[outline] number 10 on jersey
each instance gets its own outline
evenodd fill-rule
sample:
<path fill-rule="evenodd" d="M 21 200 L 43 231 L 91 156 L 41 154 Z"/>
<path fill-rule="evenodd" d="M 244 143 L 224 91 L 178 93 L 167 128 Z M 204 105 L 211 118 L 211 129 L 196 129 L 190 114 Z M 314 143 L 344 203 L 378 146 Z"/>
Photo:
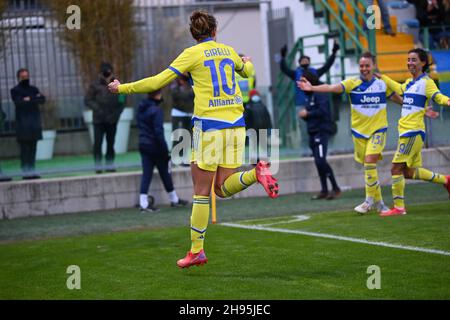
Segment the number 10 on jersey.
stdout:
<path fill-rule="evenodd" d="M 217 97 L 221 95 L 220 89 L 220 85 L 223 92 L 229 95 L 234 95 L 236 90 L 235 73 L 234 71 L 235 67 L 233 60 L 227 58 L 220 61 L 219 66 L 220 80 L 220 84 L 217 70 L 216 65 L 214 60 L 208 60 L 204 61 L 204 66 L 209 67 L 211 74 L 212 83 L 213 87 L 214 97 Z M 230 88 L 227 81 L 227 73 L 225 69 L 226 65 L 231 67 L 232 87 Z"/>

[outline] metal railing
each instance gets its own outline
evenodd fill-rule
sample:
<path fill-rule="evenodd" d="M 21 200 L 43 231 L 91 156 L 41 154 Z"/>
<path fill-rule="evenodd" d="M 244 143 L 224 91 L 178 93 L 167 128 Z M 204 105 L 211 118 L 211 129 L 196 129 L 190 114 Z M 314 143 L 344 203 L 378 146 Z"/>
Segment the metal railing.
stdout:
<path fill-rule="evenodd" d="M 328 40 L 337 36 L 339 40 L 342 54 L 339 56 L 341 69 L 340 78 L 343 79 L 345 74 L 345 67 L 344 58 L 353 56 L 358 57 L 364 50 L 368 50 L 376 55 L 376 44 L 375 29 L 364 30 L 359 21 L 365 21 L 366 17 L 360 7 L 361 6 L 366 12 L 366 5 L 365 1 L 359 0 L 351 0 L 347 1 L 339 0 L 333 0 L 336 5 L 336 11 L 330 3 L 332 1 L 318 0 L 309 0 L 309 3 L 313 6 L 315 15 L 323 17 L 326 23 L 329 27 L 330 32 L 305 36 L 298 39 L 290 50 L 286 58 L 286 64 L 290 67 L 297 53 L 303 54 L 303 51 L 308 48 L 319 47 L 323 48 L 325 55 L 325 59 L 329 59 L 329 53 Z M 290 136 L 296 132 L 297 121 L 295 113 L 293 82 L 280 72 L 275 86 L 274 95 L 274 102 L 279 111 L 277 122 L 279 124 L 281 143 L 283 147 L 292 146 Z M 305 40 L 311 38 L 322 38 L 324 41 L 313 45 L 305 45 Z M 352 16 L 345 5 L 348 1 L 353 9 L 354 15 Z M 362 38 L 366 39 L 368 49 L 363 46 Z M 326 72 L 327 82 L 330 82 L 330 72 Z M 350 26 L 346 23 L 344 17 L 350 22 Z M 349 39 L 344 38 L 347 34 Z"/>
<path fill-rule="evenodd" d="M 2 109 L 6 114 L 5 122 L 0 132 L 0 136 L 9 136 L 15 134 L 15 108 L 10 96 L 10 89 L 17 85 L 16 72 L 19 68 L 25 67 L 30 70 L 31 84 L 36 86 L 56 107 L 58 131 L 70 131 L 87 130 L 83 120 L 83 113 L 86 109 L 84 102 L 85 91 L 88 85 L 81 80 L 77 59 L 58 34 L 62 31 L 67 32 L 66 27 L 57 22 L 52 11 L 37 0 L 21 0 L 19 1 L 10 1 L 6 11 L 0 13 L 0 104 Z M 135 0 L 135 19 L 137 23 L 137 32 L 144 36 L 140 37 L 140 44 L 134 57 L 132 75 L 134 79 L 144 78 L 150 74 L 154 74 L 162 70 L 162 66 L 170 62 L 183 48 L 192 44 L 192 39 L 188 37 L 172 39 L 168 37 L 170 33 L 169 28 L 179 28 L 179 25 L 187 25 L 188 13 L 196 6 L 205 5 L 200 3 L 173 1 L 162 7 L 156 6 L 157 1 Z M 142 99 L 143 95 L 136 95 L 128 98 L 127 105 L 134 106 Z M 48 112 L 49 105 L 42 106 L 41 113 Z M 170 48 L 171 52 L 161 53 L 162 48 Z M 163 43 L 170 42 L 170 46 Z"/>

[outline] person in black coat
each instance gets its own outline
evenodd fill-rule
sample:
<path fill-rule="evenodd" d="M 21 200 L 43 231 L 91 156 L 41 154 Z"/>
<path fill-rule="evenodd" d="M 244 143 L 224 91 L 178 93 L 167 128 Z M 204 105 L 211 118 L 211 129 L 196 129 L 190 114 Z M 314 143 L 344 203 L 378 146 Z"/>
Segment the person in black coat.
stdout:
<path fill-rule="evenodd" d="M 21 168 L 24 174 L 24 179 L 32 179 L 41 178 L 34 172 L 35 168 L 37 141 L 42 139 L 42 130 L 40 109 L 40 105 L 45 103 L 45 96 L 41 94 L 38 88 L 30 85 L 30 78 L 28 69 L 21 68 L 17 73 L 19 84 L 10 90 L 11 97 L 15 105 L 16 125 L 16 130 L 17 140 L 20 146 Z"/>
<path fill-rule="evenodd" d="M 139 105 L 137 111 L 137 124 L 139 131 L 139 151 L 141 156 L 143 172 L 141 181 L 139 203 L 141 212 L 153 212 L 157 210 L 153 205 L 154 200 L 152 196 L 149 203 L 148 191 L 151 183 L 154 168 L 156 165 L 165 189 L 168 194 L 172 207 L 186 206 L 188 201 L 180 199 L 174 189 L 172 178 L 169 169 L 170 157 L 168 147 L 164 137 L 164 130 L 163 123 L 164 117 L 162 108 L 159 106 L 162 101 L 162 95 L 160 90 L 148 94 L 148 98 L 142 101 Z"/>
<path fill-rule="evenodd" d="M 98 79 L 91 84 L 87 92 L 85 99 L 86 106 L 93 111 L 94 139 L 93 153 L 96 169 L 96 173 L 101 173 L 103 168 L 102 165 L 102 145 L 103 139 L 106 135 L 107 148 L 105 157 L 106 163 L 106 172 L 112 172 L 116 171 L 114 167 L 115 152 L 114 147 L 117 124 L 124 107 L 123 103 L 120 96 L 110 93 L 108 89 L 108 84 L 114 80 L 113 71 L 113 66 L 109 63 L 102 63 L 100 66 L 100 73 Z"/>
<path fill-rule="evenodd" d="M 305 92 L 305 98 L 306 104 L 305 108 L 300 110 L 298 115 L 306 122 L 310 148 L 313 154 L 320 179 L 321 187 L 321 192 L 311 198 L 314 200 L 323 199 L 332 200 L 340 195 L 341 191 L 337 183 L 332 169 L 326 159 L 329 135 L 334 132 L 334 124 L 331 119 L 331 115 L 329 99 L 327 94 L 309 92 Z M 303 76 L 311 83 L 320 84 L 319 78 L 316 74 L 306 71 Z M 331 181 L 332 191 L 328 193 L 327 178 Z"/>

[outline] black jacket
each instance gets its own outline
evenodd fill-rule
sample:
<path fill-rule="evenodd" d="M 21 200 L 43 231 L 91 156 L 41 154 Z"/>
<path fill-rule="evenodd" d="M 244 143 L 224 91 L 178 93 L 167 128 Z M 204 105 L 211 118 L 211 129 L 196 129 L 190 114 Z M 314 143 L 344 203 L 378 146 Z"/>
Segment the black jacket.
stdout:
<path fill-rule="evenodd" d="M 108 84 L 103 76 L 99 76 L 98 80 L 97 80 L 91 84 L 85 97 L 85 105 L 89 108 L 93 110 L 93 120 L 94 124 L 99 123 L 108 123 L 112 124 L 117 123 L 124 108 L 124 105 L 120 101 L 120 96 L 116 94 L 111 93 L 108 89 Z"/>
<path fill-rule="evenodd" d="M 16 124 L 15 129 L 18 142 L 19 141 L 33 141 L 42 139 L 42 130 L 41 117 L 39 105 L 45 103 L 45 97 L 39 91 L 37 87 L 29 85 L 19 84 L 10 90 L 11 97 L 15 105 L 15 110 Z M 24 97 L 30 97 L 31 101 L 25 101 Z"/>
<path fill-rule="evenodd" d="M 334 132 L 334 124 L 331 119 L 331 112 L 328 94 L 324 93 L 314 93 L 310 95 L 308 93 L 306 96 L 306 109 L 308 112 L 307 118 L 302 118 L 307 124 L 307 128 L 308 134 L 324 133 L 333 134 Z"/>
<path fill-rule="evenodd" d="M 257 130 L 262 129 L 271 129 L 272 127 L 270 115 L 266 107 L 262 102 L 263 101 L 253 102 L 251 99 L 246 106 L 244 112 L 244 116 L 246 127 L 246 129 L 253 129 Z"/>
<path fill-rule="evenodd" d="M 194 109 L 194 94 L 193 89 L 189 87 L 175 86 L 171 91 L 173 102 L 173 107 L 181 111 L 188 113 L 193 113 Z"/>
<path fill-rule="evenodd" d="M 163 111 L 158 102 L 152 99 L 145 99 L 139 104 L 137 112 L 137 123 L 139 130 L 139 145 L 144 146 L 146 150 L 151 150 L 154 155 L 168 156 L 169 153 L 167 144 L 164 137 L 164 129 L 163 124 L 164 116 Z"/>

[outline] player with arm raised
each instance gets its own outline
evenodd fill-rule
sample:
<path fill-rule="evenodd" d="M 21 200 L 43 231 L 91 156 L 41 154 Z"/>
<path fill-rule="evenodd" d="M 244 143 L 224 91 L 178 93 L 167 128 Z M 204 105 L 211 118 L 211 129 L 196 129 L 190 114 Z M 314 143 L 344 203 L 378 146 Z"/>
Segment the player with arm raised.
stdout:
<path fill-rule="evenodd" d="M 232 47 L 216 42 L 217 24 L 215 17 L 205 11 L 194 11 L 190 17 L 190 31 L 197 44 L 184 50 L 170 65 L 167 69 L 155 76 L 131 83 L 121 84 L 117 81 L 110 84 L 110 91 L 124 94 L 143 93 L 154 91 L 168 84 L 181 74 L 188 73 L 191 79 L 195 96 L 194 104 L 191 170 L 194 188 L 194 193 L 191 220 L 191 248 L 186 257 L 177 261 L 177 265 L 181 268 L 205 264 L 207 260 L 203 247 L 204 240 L 209 218 L 211 185 L 215 176 L 215 193 L 221 197 L 229 197 L 245 189 L 256 182 L 260 183 L 272 199 L 278 196 L 278 186 L 277 181 L 270 172 L 268 163 L 261 160 L 253 170 L 236 172 L 236 169 L 242 165 L 243 154 L 245 146 L 245 124 L 243 114 L 244 109 L 241 92 L 236 82 L 235 71 L 245 78 L 253 72 L 253 66 L 249 58 L 239 56 Z"/>
<path fill-rule="evenodd" d="M 384 75 L 380 78 L 386 82 L 387 86 L 398 94 L 403 96 L 402 114 L 398 124 L 399 137 L 397 150 L 393 158 L 391 171 L 392 177 L 392 192 L 394 201 L 394 205 L 392 209 L 383 211 L 380 216 L 389 216 L 406 214 L 404 199 L 405 179 L 411 179 L 427 181 L 444 185 L 450 195 L 450 175 L 445 176 L 431 171 L 422 167 L 422 159 L 421 152 L 425 138 L 425 130 L 424 115 L 426 115 L 426 108 L 431 100 L 441 105 L 450 106 L 450 98 L 441 93 L 434 82 L 426 72 L 429 66 L 428 55 L 423 49 L 413 49 L 408 52 L 407 65 L 412 77 L 407 79 L 405 83 L 401 84 Z"/>

